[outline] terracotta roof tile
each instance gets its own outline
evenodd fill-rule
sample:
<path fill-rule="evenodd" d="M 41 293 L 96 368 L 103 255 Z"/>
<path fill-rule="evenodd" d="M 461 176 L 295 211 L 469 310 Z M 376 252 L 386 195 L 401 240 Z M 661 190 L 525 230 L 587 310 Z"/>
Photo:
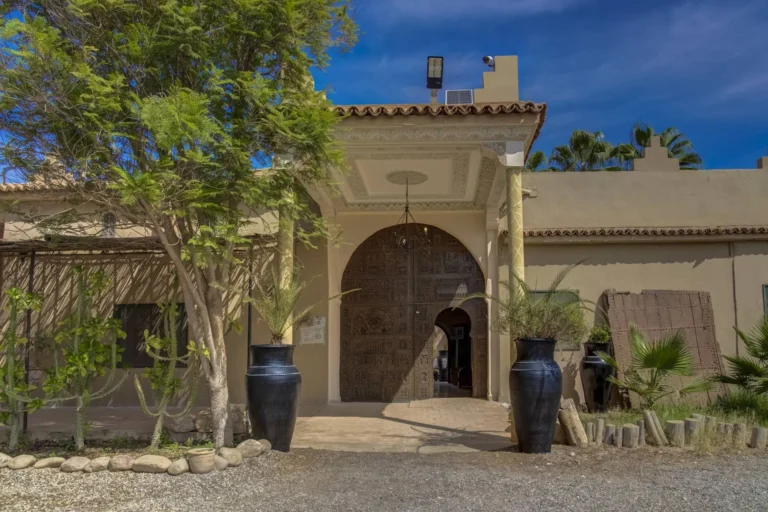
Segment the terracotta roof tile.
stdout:
<path fill-rule="evenodd" d="M 9 184 L 0 184 L 0 192 L 34 192 L 58 190 L 65 190 L 67 187 L 61 185 L 57 185 L 46 183 L 13 183 Z"/>
<path fill-rule="evenodd" d="M 373 117 L 386 116 L 430 115 L 434 116 L 443 115 L 471 115 L 492 114 L 535 113 L 546 114 L 546 103 L 522 102 L 516 102 L 493 104 L 447 105 L 415 104 L 369 105 L 358 105 L 334 106 L 333 110 L 341 115 L 348 116 L 365 117 L 369 116 Z"/>
<path fill-rule="evenodd" d="M 458 105 L 404 104 L 380 105 L 341 105 L 332 107 L 335 112 L 342 116 L 363 117 L 381 117 L 408 116 L 412 115 L 423 116 L 429 115 L 434 116 L 498 115 L 503 114 L 522 114 L 526 113 L 539 114 L 538 125 L 531 141 L 530 149 L 538 137 L 546 118 L 547 105 L 542 103 L 519 101 L 506 103 Z"/>
<path fill-rule="evenodd" d="M 527 237 L 578 237 L 601 236 L 646 236 L 650 237 L 669 236 L 692 236 L 745 235 L 768 234 L 768 226 L 716 226 L 712 227 L 679 227 L 657 228 L 646 227 L 608 228 L 547 228 L 525 229 L 523 234 Z"/>

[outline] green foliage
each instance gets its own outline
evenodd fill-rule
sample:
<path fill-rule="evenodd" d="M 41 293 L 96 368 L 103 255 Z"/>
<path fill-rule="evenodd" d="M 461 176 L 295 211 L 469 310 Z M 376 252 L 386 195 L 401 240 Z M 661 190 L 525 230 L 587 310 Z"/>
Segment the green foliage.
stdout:
<path fill-rule="evenodd" d="M 551 170 L 547 168 L 548 163 L 548 159 L 542 151 L 536 151 L 530 154 L 526 163 L 525 170 L 529 172 L 539 172 Z"/>
<path fill-rule="evenodd" d="M 640 397 L 644 408 L 651 408 L 661 399 L 670 396 L 680 397 L 693 393 L 706 391 L 712 388 L 712 383 L 706 380 L 699 380 L 680 388 L 673 387 L 667 380 L 672 376 L 690 377 L 694 375 L 694 360 L 690 351 L 686 346 L 682 331 L 655 341 L 648 341 L 636 326 L 632 325 L 629 331 L 629 338 L 632 357 L 629 368 L 620 368 L 616 360 L 604 352 L 599 352 L 598 356 L 623 374 L 623 378 L 610 377 L 611 381 L 620 387 L 636 394 Z"/>
<path fill-rule="evenodd" d="M 643 157 L 644 149 L 650 145 L 651 137 L 655 135 L 660 136 L 661 146 L 668 148 L 669 157 L 678 159 L 682 170 L 701 168 L 702 159 L 695 151 L 692 143 L 676 128 L 670 127 L 661 132 L 656 132 L 649 125 L 638 123 L 633 126 L 630 136 L 630 143 L 621 143 L 615 146 L 604 140 L 602 132 L 589 132 L 582 130 L 574 130 L 567 145 L 555 146 L 548 160 L 542 151 L 536 151 L 530 155 L 526 164 L 526 171 L 545 171 L 568 172 L 598 171 L 603 170 L 616 171 L 630 168 L 631 161 Z"/>
<path fill-rule="evenodd" d="M 715 406 L 724 413 L 733 414 L 750 417 L 756 422 L 764 426 L 768 426 L 768 396 L 741 389 L 740 389 L 725 395 L 719 396 Z"/>
<path fill-rule="evenodd" d="M 271 267 L 271 278 L 265 279 L 253 279 L 259 291 L 257 296 L 248 300 L 265 322 L 272 335 L 272 344 L 281 344 L 287 331 L 293 327 L 296 323 L 300 323 L 313 308 L 322 303 L 360 290 L 358 289 L 350 290 L 319 301 L 302 309 L 297 310 L 298 305 L 305 293 L 309 283 L 300 280 L 297 272 L 294 273 L 289 281 L 281 285 L 279 277 Z"/>
<path fill-rule="evenodd" d="M 594 325 L 589 332 L 588 336 L 587 341 L 593 343 L 605 344 L 610 343 L 611 339 L 611 334 L 610 330 L 603 325 Z"/>
<path fill-rule="evenodd" d="M 166 304 L 160 304 L 163 324 L 162 332 L 160 336 L 144 332 L 145 341 L 144 349 L 153 358 L 153 366 L 145 369 L 143 375 L 149 382 L 153 394 L 155 409 L 151 411 L 147 403 L 144 391 L 137 375 L 134 375 L 134 383 L 142 410 L 147 415 L 156 418 L 150 449 L 156 450 L 162 441 L 163 423 L 166 417 L 177 418 L 189 413 L 195 401 L 199 375 L 196 348 L 194 342 L 189 343 L 187 356 L 178 356 L 178 308 L 172 300 Z M 167 411 L 168 406 L 186 390 L 188 394 L 185 406 L 180 412 L 172 414 Z M 185 389 L 182 379 L 176 376 L 176 368 L 179 363 L 186 364 L 190 370 L 189 386 Z"/>
<path fill-rule="evenodd" d="M 609 170 L 620 170 L 614 159 L 616 155 L 614 146 L 604 139 L 602 132 L 589 132 L 581 130 L 576 130 L 572 133 L 568 145 L 555 146 L 549 159 L 551 170 L 559 172 L 579 172 Z"/>
<path fill-rule="evenodd" d="M 77 294 L 75 310 L 62 321 L 53 337 L 54 345 L 54 365 L 47 369 L 42 387 L 49 403 L 75 401 L 76 427 L 75 443 L 78 449 L 82 449 L 87 426 L 84 419 L 85 410 L 92 400 L 108 396 L 121 386 L 127 375 L 115 382 L 121 350 L 115 341 L 126 337 L 118 319 L 104 318 L 93 312 L 94 299 L 109 288 L 110 280 L 103 270 L 91 271 L 82 266 L 75 266 L 74 271 Z M 97 389 L 93 389 L 96 378 L 105 377 L 105 382 Z"/>
<path fill-rule="evenodd" d="M 560 288 L 563 280 L 576 265 L 572 265 L 560 272 L 545 291 L 535 291 L 515 275 L 513 283 L 505 282 L 500 283 L 507 291 L 506 297 L 493 297 L 482 294 L 472 294 L 463 301 L 481 297 L 496 301 L 499 306 L 499 319 L 496 327 L 502 334 L 509 334 L 511 340 L 527 338 L 552 339 L 561 342 L 580 344 L 587 332 L 587 327 L 584 312 L 587 308 L 586 302 L 578 298 L 576 294 Z M 567 293 L 568 299 L 563 299 Z"/>
<path fill-rule="evenodd" d="M 680 168 L 686 170 L 694 170 L 700 168 L 702 161 L 701 157 L 696 153 L 693 145 L 689 139 L 675 127 L 669 127 L 661 132 L 655 132 L 651 126 L 637 122 L 633 127 L 630 136 L 630 143 L 620 145 L 618 150 L 626 161 L 642 157 L 644 149 L 650 145 L 652 135 L 658 135 L 662 146 L 668 148 L 668 155 L 679 160 Z"/>
<path fill-rule="evenodd" d="M 753 328 L 748 334 L 737 328 L 734 328 L 738 336 L 744 343 L 748 356 L 724 356 L 727 362 L 729 373 L 716 376 L 715 380 L 722 383 L 734 385 L 747 392 L 759 395 L 768 395 L 768 316 L 764 316 Z"/>
<path fill-rule="evenodd" d="M 18 288 L 10 288 L 4 293 L 7 299 L 8 325 L 0 340 L 0 397 L 0 423 L 10 426 L 9 439 L 9 450 L 15 450 L 18 444 L 24 412 L 32 412 L 42 405 L 40 399 L 33 398 L 30 393 L 36 388 L 32 384 L 27 384 L 23 350 L 29 341 L 24 337 L 18 336 L 18 314 L 25 310 L 40 311 L 42 300 L 39 295 L 25 292 Z"/>

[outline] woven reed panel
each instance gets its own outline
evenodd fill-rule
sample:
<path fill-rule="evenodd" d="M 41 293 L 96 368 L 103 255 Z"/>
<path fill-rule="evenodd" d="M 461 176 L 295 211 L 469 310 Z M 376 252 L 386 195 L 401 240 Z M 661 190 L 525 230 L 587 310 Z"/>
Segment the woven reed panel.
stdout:
<path fill-rule="evenodd" d="M 696 375 L 693 379 L 712 376 L 723 371 L 720 348 L 717 341 L 711 300 L 709 292 L 665 290 L 644 290 L 640 293 L 618 292 L 610 290 L 604 293 L 608 310 L 608 316 L 612 337 L 614 354 L 621 368 L 629 366 L 631 359 L 631 354 L 628 334 L 630 325 L 636 325 L 651 341 L 682 331 L 687 345 L 694 356 Z M 718 386 L 711 391 L 689 396 L 686 400 L 701 404 L 712 403 L 723 387 Z M 672 381 L 677 386 L 690 382 L 692 378 L 671 377 Z M 639 406 L 638 398 L 630 394 L 632 406 Z"/>

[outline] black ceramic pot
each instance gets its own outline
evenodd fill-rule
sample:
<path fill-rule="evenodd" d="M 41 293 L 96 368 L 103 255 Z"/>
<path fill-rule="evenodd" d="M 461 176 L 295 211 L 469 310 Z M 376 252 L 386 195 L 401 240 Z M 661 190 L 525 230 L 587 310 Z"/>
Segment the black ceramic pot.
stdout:
<path fill-rule="evenodd" d="M 298 401 L 301 385 L 301 375 L 293 363 L 294 345 L 253 345 L 249 347 L 250 352 L 249 367 L 246 375 L 247 397 L 253 437 L 257 439 L 268 439 L 274 450 L 289 452 L 297 416 Z"/>
<path fill-rule="evenodd" d="M 509 380 L 510 392 L 517 436 L 519 445 L 519 451 L 523 453 L 549 453 L 553 442 L 562 389 L 562 371 L 553 358 L 556 341 L 551 339 L 520 339 L 516 341 L 517 351 L 517 360 L 510 369 Z"/>
<path fill-rule="evenodd" d="M 610 348 L 609 344 L 584 342 L 585 354 L 581 362 L 581 376 L 584 392 L 585 400 L 587 407 L 590 412 L 605 412 L 608 407 L 613 387 L 613 384 L 607 379 L 614 374 L 614 370 L 612 366 L 598 357 L 596 353 L 601 351 L 608 352 Z"/>

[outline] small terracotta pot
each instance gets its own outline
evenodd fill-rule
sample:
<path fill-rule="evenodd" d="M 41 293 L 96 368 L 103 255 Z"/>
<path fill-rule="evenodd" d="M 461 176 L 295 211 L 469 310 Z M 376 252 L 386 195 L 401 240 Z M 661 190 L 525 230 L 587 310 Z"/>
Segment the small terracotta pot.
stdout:
<path fill-rule="evenodd" d="M 212 448 L 196 448 L 190 450 L 186 455 L 191 473 L 198 474 L 204 474 L 212 471 L 215 467 L 215 450 Z"/>

